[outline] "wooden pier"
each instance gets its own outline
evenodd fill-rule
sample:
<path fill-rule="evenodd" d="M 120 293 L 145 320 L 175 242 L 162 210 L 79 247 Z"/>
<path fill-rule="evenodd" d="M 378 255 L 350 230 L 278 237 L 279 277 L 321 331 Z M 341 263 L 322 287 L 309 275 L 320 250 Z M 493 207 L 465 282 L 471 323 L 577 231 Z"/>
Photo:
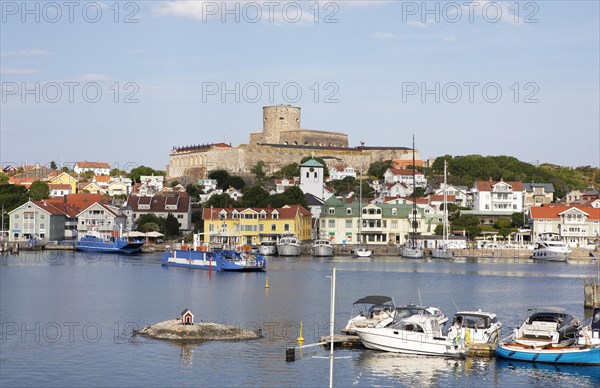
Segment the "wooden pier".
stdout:
<path fill-rule="evenodd" d="M 467 351 L 466 355 L 469 357 L 495 357 L 496 345 L 495 343 L 485 344 L 473 344 L 467 345 Z"/>
<path fill-rule="evenodd" d="M 364 348 L 358 336 L 354 335 L 339 334 L 335 334 L 333 338 L 333 344 L 334 348 L 353 349 L 359 349 Z M 332 341 L 330 336 L 323 336 L 319 338 L 321 343 L 322 342 L 324 347 L 329 348 Z"/>
<path fill-rule="evenodd" d="M 595 280 L 584 280 L 584 307 L 589 308 L 600 307 L 600 283 Z"/>

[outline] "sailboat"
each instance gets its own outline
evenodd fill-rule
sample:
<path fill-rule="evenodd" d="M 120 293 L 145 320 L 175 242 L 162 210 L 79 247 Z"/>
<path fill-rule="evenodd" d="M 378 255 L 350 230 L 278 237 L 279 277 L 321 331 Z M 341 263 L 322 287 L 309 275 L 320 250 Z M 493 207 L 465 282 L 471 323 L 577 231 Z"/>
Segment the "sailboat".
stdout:
<path fill-rule="evenodd" d="M 362 170 L 361 168 L 360 176 L 359 199 L 359 211 L 358 230 L 358 234 L 357 238 L 359 243 L 355 247 L 354 252 L 357 257 L 364 258 L 369 258 L 372 254 L 372 250 L 368 248 L 367 244 L 363 243 L 362 238 L 361 230 L 362 224 Z"/>
<path fill-rule="evenodd" d="M 439 246 L 434 250 L 432 252 L 432 258 L 443 259 L 449 259 L 453 257 L 453 252 L 448 249 L 448 214 L 447 209 L 448 205 L 447 200 L 447 165 L 445 160 L 444 162 L 444 178 L 443 201 L 444 206 L 443 217 L 443 240 L 440 246 Z"/>
<path fill-rule="evenodd" d="M 412 174 L 413 188 L 412 203 L 413 201 L 412 212 L 412 219 L 411 224 L 412 230 L 409 241 L 407 241 L 405 245 L 402 249 L 400 253 L 402 257 L 411 258 L 423 258 L 423 252 L 422 248 L 418 246 L 416 239 L 418 225 L 417 218 L 416 190 L 415 165 L 415 155 L 414 134 L 413 136 L 413 145 L 412 149 L 413 153 L 413 161 L 412 166 L 413 170 Z"/>

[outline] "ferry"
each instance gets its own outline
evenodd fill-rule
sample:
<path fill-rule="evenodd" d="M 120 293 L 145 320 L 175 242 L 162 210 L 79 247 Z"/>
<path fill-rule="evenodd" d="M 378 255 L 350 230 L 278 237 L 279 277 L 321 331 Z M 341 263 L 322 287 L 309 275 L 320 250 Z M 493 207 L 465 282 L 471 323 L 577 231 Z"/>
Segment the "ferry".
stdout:
<path fill-rule="evenodd" d="M 86 234 L 79 240 L 75 242 L 75 248 L 80 251 L 104 253 L 118 253 L 131 254 L 139 252 L 144 244 L 143 241 L 136 240 L 131 242 L 126 239 L 114 236 L 107 238 L 102 238 L 96 235 Z"/>
<path fill-rule="evenodd" d="M 161 261 L 162 265 L 166 266 L 181 267 L 197 269 L 221 271 L 252 272 L 266 271 L 267 263 L 265 257 L 259 254 L 254 254 L 242 251 L 229 249 L 219 250 L 210 250 L 203 246 L 199 249 L 175 249 L 164 253 Z"/>

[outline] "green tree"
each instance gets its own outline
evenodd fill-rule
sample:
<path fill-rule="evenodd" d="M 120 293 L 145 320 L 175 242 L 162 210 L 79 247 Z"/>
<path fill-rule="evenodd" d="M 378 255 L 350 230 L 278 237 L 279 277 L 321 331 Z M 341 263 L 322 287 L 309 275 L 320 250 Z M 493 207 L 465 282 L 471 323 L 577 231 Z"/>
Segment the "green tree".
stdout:
<path fill-rule="evenodd" d="M 232 187 L 238 190 L 240 190 L 245 186 L 245 182 L 244 179 L 238 176 L 230 176 L 227 182 L 228 187 Z"/>
<path fill-rule="evenodd" d="M 264 171 L 265 162 L 261 160 L 262 161 L 258 161 L 251 169 L 250 172 L 255 175 L 256 179 L 260 182 L 264 181 L 266 177 L 266 173 Z"/>
<path fill-rule="evenodd" d="M 160 226 L 160 225 L 154 222 L 147 222 L 140 227 L 142 228 L 138 228 L 138 230 L 145 233 L 152 232 L 160 232 L 161 227 Z"/>
<path fill-rule="evenodd" d="M 52 162 L 51 160 L 50 167 L 52 170 L 56 170 L 58 169 L 56 164 L 53 160 Z"/>
<path fill-rule="evenodd" d="M 134 182 L 138 182 L 137 183 L 141 182 L 140 177 L 143 176 L 149 176 L 154 175 L 159 176 L 163 176 L 166 174 L 162 171 L 155 170 L 149 167 L 143 165 L 132 169 L 129 174 L 129 178 Z"/>
<path fill-rule="evenodd" d="M 265 207 L 268 203 L 270 198 L 270 194 L 259 184 L 253 186 L 247 187 L 243 190 L 243 196 L 241 200 L 241 207 Z"/>
<path fill-rule="evenodd" d="M 479 218 L 473 215 L 469 214 L 461 214 L 455 219 L 451 222 L 451 230 L 456 231 L 466 230 L 468 233 L 471 239 L 473 239 L 481 233 L 481 229 L 480 222 Z"/>
<path fill-rule="evenodd" d="M 434 231 L 434 234 L 440 236 L 443 234 L 443 225 L 441 224 L 437 224 Z"/>
<path fill-rule="evenodd" d="M 292 163 L 285 166 L 280 170 L 274 173 L 273 176 L 275 178 L 280 178 L 278 179 L 287 178 L 293 178 L 299 176 L 300 171 L 298 163 Z"/>
<path fill-rule="evenodd" d="M 410 195 L 412 198 L 413 194 L 415 197 L 424 197 L 425 193 L 425 188 L 421 187 L 417 187 L 413 190 L 415 191 Z"/>
<path fill-rule="evenodd" d="M 110 170 L 110 176 L 126 176 L 128 175 L 126 171 L 118 169 L 119 168 L 114 168 Z"/>
<path fill-rule="evenodd" d="M 35 181 L 30 185 L 29 190 L 30 195 L 32 200 L 38 201 L 42 199 L 48 198 L 50 193 L 49 187 L 47 183 L 42 181 Z"/>
<path fill-rule="evenodd" d="M 170 187 L 172 187 L 172 188 L 180 184 L 181 183 L 177 180 L 175 180 L 170 183 Z"/>
<path fill-rule="evenodd" d="M 392 162 L 391 160 L 388 160 L 384 161 L 376 161 L 370 164 L 367 174 L 370 176 L 378 177 L 376 178 L 382 179 L 386 170 L 390 168 L 392 168 Z"/>
<path fill-rule="evenodd" d="M 86 171 L 79 175 L 82 180 L 92 180 L 95 176 L 95 175 L 94 171 Z"/>
<path fill-rule="evenodd" d="M 349 192 L 351 191 L 358 192 L 358 186 L 357 181 L 354 177 L 348 176 L 341 180 L 337 180 L 329 182 L 329 185 L 332 186 L 336 193 L 345 192 Z"/>
<path fill-rule="evenodd" d="M 4 205 L 5 212 L 9 212 L 20 206 L 28 201 L 29 196 L 28 191 L 24 186 L 7 184 L 2 184 L 0 187 L 0 204 Z"/>
<path fill-rule="evenodd" d="M 158 225 L 158 230 L 155 231 L 159 231 L 161 230 L 164 223 L 164 219 L 152 213 L 148 213 L 142 215 L 136 220 L 135 225 L 136 230 L 140 231 L 144 231 L 145 225 L 148 224 L 154 224 Z"/>
<path fill-rule="evenodd" d="M 0 172 L 0 185 L 3 185 L 8 184 L 9 180 L 9 176 L 2 172 Z"/>
<path fill-rule="evenodd" d="M 210 208 L 211 206 L 215 208 L 224 208 L 230 205 L 237 207 L 237 202 L 232 199 L 229 195 L 224 193 L 225 194 L 215 195 L 212 196 L 202 205 L 206 208 Z"/>
<path fill-rule="evenodd" d="M 197 198 L 199 195 L 204 193 L 200 186 L 196 185 L 198 184 L 191 183 L 186 186 L 186 191 L 189 195 L 190 197 Z"/>
<path fill-rule="evenodd" d="M 221 189 L 225 190 L 229 187 L 229 183 L 230 175 L 227 170 L 215 170 L 211 172 L 210 172 L 208 176 L 209 179 L 213 179 L 217 180 L 217 187 Z"/>
<path fill-rule="evenodd" d="M 508 236 L 511 232 L 511 219 L 505 218 L 498 218 L 494 224 L 494 228 L 497 229 L 499 234 L 504 237 Z"/>
<path fill-rule="evenodd" d="M 524 212 L 516 212 L 511 215 L 511 226 L 515 228 L 521 228 L 526 224 L 527 220 L 527 218 Z"/>
<path fill-rule="evenodd" d="M 178 237 L 179 235 L 179 223 L 176 218 L 173 214 L 169 213 L 165 221 L 164 226 L 165 234 L 167 238 L 171 238 Z"/>

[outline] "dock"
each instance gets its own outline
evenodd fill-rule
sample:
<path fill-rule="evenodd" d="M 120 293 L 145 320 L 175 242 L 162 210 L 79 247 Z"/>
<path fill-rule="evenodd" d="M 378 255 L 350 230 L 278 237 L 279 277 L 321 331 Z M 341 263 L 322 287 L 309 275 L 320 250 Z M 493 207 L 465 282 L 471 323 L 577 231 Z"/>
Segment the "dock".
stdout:
<path fill-rule="evenodd" d="M 487 343 L 485 344 L 471 344 L 467 346 L 467 351 L 466 355 L 469 357 L 494 357 L 496 349 L 496 343 Z"/>
<path fill-rule="evenodd" d="M 364 348 L 358 336 L 354 335 L 339 334 L 335 334 L 333 338 L 333 345 L 334 349 L 336 348 L 349 349 L 360 349 Z M 332 341 L 331 336 L 322 336 L 319 340 L 323 345 L 324 347 L 329 348 Z"/>

